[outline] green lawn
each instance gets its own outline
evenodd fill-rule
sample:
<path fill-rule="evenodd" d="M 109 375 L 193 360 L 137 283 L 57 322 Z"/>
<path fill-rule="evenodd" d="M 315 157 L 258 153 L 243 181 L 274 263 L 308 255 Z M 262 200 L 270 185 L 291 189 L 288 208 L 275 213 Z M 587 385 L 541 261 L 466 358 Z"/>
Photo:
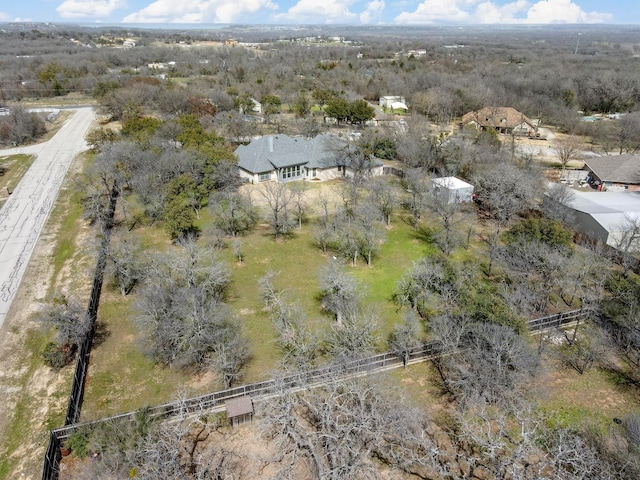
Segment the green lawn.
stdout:
<path fill-rule="evenodd" d="M 103 337 L 93 349 L 90 369 L 85 391 L 85 399 L 82 412 L 83 420 L 93 419 L 140 408 L 149 405 L 162 403 L 176 398 L 179 393 L 196 394 L 198 389 L 188 386 L 190 378 L 179 370 L 164 368 L 154 364 L 143 352 L 141 347 L 137 342 L 137 333 L 131 318 L 132 298 L 123 299 L 117 292 L 106 291 L 101 300 L 99 319 Z"/>
<path fill-rule="evenodd" d="M 275 286 L 283 290 L 288 300 L 299 304 L 304 310 L 313 329 L 324 331 L 334 320 L 320 309 L 318 278 L 318 270 L 329 261 L 331 254 L 323 254 L 313 241 L 313 221 L 286 239 L 275 241 L 268 226 L 261 225 L 241 239 L 244 258 L 242 263 L 238 263 L 231 248 L 223 248 L 220 254 L 233 274 L 228 302 L 250 341 L 252 357 L 245 368 L 243 382 L 250 382 L 267 378 L 280 360 L 280 352 L 276 342 L 276 334 L 259 292 L 258 280 L 271 271 L 277 274 L 274 280 Z M 98 318 L 106 326 L 107 334 L 103 342 L 94 348 L 83 413 L 84 418 L 93 418 L 175 399 L 178 394 L 194 395 L 220 388 L 214 376 L 161 368 L 144 356 L 137 340 L 137 333 L 133 320 L 135 313 L 135 293 L 125 299 L 117 292 L 105 287 Z M 366 302 L 380 315 L 380 349 L 386 349 L 386 340 L 400 314 L 391 299 L 398 281 L 412 262 L 433 251 L 433 247 L 420 238 L 409 225 L 398 218 L 386 230 L 386 238 L 370 267 L 362 259 L 356 267 L 346 267 L 363 286 Z M 133 230 L 148 252 L 173 248 L 167 236 L 159 227 L 140 226 Z M 207 242 L 209 218 L 207 211 L 202 210 L 198 224 L 203 233 L 200 242 Z"/>

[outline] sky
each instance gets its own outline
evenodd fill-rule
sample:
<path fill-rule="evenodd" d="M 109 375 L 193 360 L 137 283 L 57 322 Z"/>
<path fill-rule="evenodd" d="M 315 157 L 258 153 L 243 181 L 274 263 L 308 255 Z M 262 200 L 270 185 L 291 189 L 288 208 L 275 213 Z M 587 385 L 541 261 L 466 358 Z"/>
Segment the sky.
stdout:
<path fill-rule="evenodd" d="M 28 21 L 39 22 L 118 25 L 123 24 L 148 24 L 151 28 L 153 23 L 200 24 L 228 23 L 257 24 L 340 24 L 363 25 L 457 25 L 480 24 L 565 24 L 569 23 L 588 24 L 640 24 L 640 2 L 636 0 L 259 0 L 31 0 L 13 1 L 3 0 L 0 4 L 0 22 Z"/>

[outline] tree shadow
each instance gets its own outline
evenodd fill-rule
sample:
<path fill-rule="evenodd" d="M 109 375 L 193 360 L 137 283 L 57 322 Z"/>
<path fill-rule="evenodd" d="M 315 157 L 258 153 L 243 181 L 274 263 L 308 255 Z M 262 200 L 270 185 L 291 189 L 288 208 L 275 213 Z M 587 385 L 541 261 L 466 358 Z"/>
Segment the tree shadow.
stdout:
<path fill-rule="evenodd" d="M 413 230 L 411 234 L 413 238 L 421 241 L 430 244 L 434 243 L 437 232 L 437 228 L 426 225 L 421 224 L 417 229 Z"/>
<path fill-rule="evenodd" d="M 94 335 L 92 342 L 93 347 L 97 346 L 103 343 L 106 339 L 110 337 L 111 333 L 107 327 L 107 322 L 97 321 L 95 326 L 95 330 Z"/>

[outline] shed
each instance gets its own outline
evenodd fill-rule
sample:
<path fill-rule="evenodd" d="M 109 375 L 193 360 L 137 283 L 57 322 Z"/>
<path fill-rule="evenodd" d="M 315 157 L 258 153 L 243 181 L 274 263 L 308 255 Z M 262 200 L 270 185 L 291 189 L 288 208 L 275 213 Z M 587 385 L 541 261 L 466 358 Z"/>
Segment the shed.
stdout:
<path fill-rule="evenodd" d="M 440 194 L 446 199 L 447 203 L 464 203 L 472 201 L 474 186 L 456 177 L 442 177 L 431 179 L 430 184 L 430 192 L 433 194 Z"/>
<path fill-rule="evenodd" d="M 232 426 L 236 426 L 246 422 L 251 422 L 254 412 L 251 397 L 247 396 L 241 396 L 225 401 L 226 412 L 228 420 Z"/>

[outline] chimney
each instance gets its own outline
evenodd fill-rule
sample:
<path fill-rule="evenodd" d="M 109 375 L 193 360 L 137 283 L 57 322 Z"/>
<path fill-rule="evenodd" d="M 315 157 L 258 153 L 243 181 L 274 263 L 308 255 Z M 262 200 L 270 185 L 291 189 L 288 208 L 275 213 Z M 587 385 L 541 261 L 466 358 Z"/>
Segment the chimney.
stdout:
<path fill-rule="evenodd" d="M 273 137 L 271 136 L 268 137 L 268 142 L 269 152 L 272 153 L 273 153 L 274 149 L 273 142 Z"/>

